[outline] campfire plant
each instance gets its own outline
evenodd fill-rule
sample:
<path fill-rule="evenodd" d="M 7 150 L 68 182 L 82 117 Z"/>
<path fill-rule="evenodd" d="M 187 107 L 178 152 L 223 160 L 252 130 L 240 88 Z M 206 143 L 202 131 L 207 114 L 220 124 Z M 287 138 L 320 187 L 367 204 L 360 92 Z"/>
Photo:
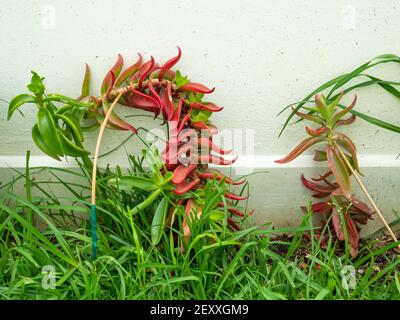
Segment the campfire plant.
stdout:
<path fill-rule="evenodd" d="M 304 107 L 309 113 L 304 113 L 294 110 L 295 114 L 301 118 L 310 121 L 318 126 L 317 128 L 305 127 L 307 133 L 310 137 L 303 141 L 285 157 L 275 162 L 280 163 L 287 163 L 293 160 L 309 148 L 317 144 L 324 144 L 324 148 L 315 150 L 314 161 L 326 161 L 330 170 L 324 174 L 310 180 L 306 179 L 303 174 L 301 178 L 303 185 L 314 192 L 313 197 L 326 200 L 314 203 L 311 208 L 312 212 L 321 216 L 325 224 L 340 241 L 347 241 L 352 257 L 356 256 L 358 249 L 360 224 L 366 224 L 373 213 L 369 207 L 351 193 L 350 171 L 342 155 L 346 157 L 352 168 L 361 174 L 355 146 L 351 139 L 346 135 L 337 131 L 338 127 L 352 124 L 356 119 L 355 115 L 346 116 L 354 107 L 357 100 L 356 95 L 348 107 L 339 110 L 338 105 L 343 93 L 333 101 L 329 101 L 321 94 L 315 94 L 315 107 Z M 326 236 L 319 234 L 321 245 L 325 244 Z M 306 211 L 305 207 L 301 208 Z"/>
<path fill-rule="evenodd" d="M 239 228 L 233 217 L 242 217 L 246 214 L 237 208 L 236 202 L 247 198 L 232 193 L 229 186 L 244 183 L 245 181 L 234 182 L 220 172 L 208 168 L 208 164 L 230 165 L 237 159 L 227 160 L 221 156 L 230 152 L 222 149 L 213 143 L 213 137 L 218 131 L 209 119 L 214 112 L 220 112 L 223 108 L 205 99 L 205 95 L 213 92 L 215 88 L 211 89 L 199 83 L 192 82 L 178 71 L 170 69 L 181 59 L 181 51 L 178 47 L 178 54 L 163 64 L 156 63 L 153 57 L 144 62 L 140 54 L 134 64 L 123 70 L 123 58 L 119 54 L 116 62 L 106 75 L 102 83 L 99 97 L 90 93 L 90 70 L 87 64 L 80 97 L 73 98 L 60 94 L 46 93 L 43 78 L 33 71 L 31 82 L 28 86 L 29 94 L 20 94 L 11 100 L 8 111 L 8 120 L 23 104 L 35 104 L 38 109 L 35 123 L 32 129 L 32 137 L 38 148 L 51 157 L 57 160 L 64 156 L 81 157 L 87 167 L 92 165 L 87 149 L 83 146 L 84 132 L 94 130 L 103 122 L 111 104 L 116 102 L 132 110 L 139 109 L 150 113 L 168 127 L 168 138 L 161 156 L 153 147 L 145 152 L 150 166 L 151 175 L 146 177 L 122 175 L 110 179 L 109 183 L 117 187 L 145 190 L 152 192 L 148 198 L 133 209 L 126 208 L 133 215 L 144 209 L 154 202 L 158 201 L 152 227 L 152 238 L 155 245 L 159 240 L 163 229 L 166 223 L 172 223 L 171 215 L 176 213 L 178 208 L 182 208 L 186 216 L 183 223 L 184 237 L 187 241 L 190 234 L 189 225 L 201 216 L 203 208 L 209 205 L 201 198 L 208 181 L 212 180 L 225 190 L 221 193 L 216 192 L 216 197 L 212 203 L 221 223 L 227 223 L 234 229 Z M 119 116 L 112 110 L 107 125 L 110 129 L 130 131 L 137 134 L 139 129 Z M 220 207 L 226 208 L 221 212 Z"/>

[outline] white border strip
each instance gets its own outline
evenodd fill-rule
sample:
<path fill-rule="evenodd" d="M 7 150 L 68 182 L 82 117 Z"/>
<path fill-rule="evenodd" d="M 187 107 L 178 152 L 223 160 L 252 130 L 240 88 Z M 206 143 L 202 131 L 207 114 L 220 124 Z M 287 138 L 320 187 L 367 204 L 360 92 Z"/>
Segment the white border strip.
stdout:
<path fill-rule="evenodd" d="M 277 164 L 274 161 L 283 157 L 283 155 L 259 155 L 253 156 L 239 155 L 238 160 L 234 163 L 233 168 L 263 169 L 288 168 L 299 168 L 320 167 L 327 166 L 322 163 L 319 163 L 312 160 L 313 156 L 311 155 L 303 155 L 288 164 Z M 376 154 L 374 155 L 359 155 L 360 166 L 364 167 L 381 168 L 385 167 L 396 168 L 400 168 L 400 159 L 398 155 L 388 154 Z M 30 166 L 33 167 L 43 166 L 48 167 L 75 168 L 78 166 L 75 160 L 71 158 L 67 160 L 58 161 L 46 156 L 31 156 L 30 161 Z M 0 168 L 25 168 L 25 156 L 0 156 Z M 119 165 L 123 167 L 128 167 L 128 162 L 126 156 L 113 156 L 112 158 L 102 159 L 99 160 L 101 166 L 108 164 L 112 166 Z"/>

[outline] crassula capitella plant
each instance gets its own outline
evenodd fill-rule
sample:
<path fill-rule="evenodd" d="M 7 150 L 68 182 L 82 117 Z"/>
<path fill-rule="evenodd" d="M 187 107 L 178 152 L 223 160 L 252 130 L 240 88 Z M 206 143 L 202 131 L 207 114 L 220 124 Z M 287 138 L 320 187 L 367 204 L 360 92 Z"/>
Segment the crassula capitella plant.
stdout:
<path fill-rule="evenodd" d="M 241 184 L 245 181 L 233 181 L 218 171 L 208 168 L 208 164 L 231 165 L 236 159 L 228 160 L 221 156 L 230 152 L 222 149 L 213 143 L 213 137 L 219 130 L 209 121 L 213 112 L 220 112 L 223 108 L 205 99 L 205 95 L 215 91 L 199 83 L 192 82 L 178 71 L 171 70 L 181 58 L 181 51 L 178 47 L 178 54 L 163 64 L 157 64 L 153 57 L 145 62 L 140 54 L 134 64 L 123 70 L 123 58 L 119 54 L 116 62 L 106 75 L 102 83 L 99 96 L 90 93 L 90 70 L 87 64 L 80 97 L 76 98 L 46 92 L 42 77 L 33 71 L 31 82 L 28 86 L 29 94 L 20 94 L 11 100 L 8 111 L 8 120 L 23 104 L 35 104 L 38 110 L 35 123 L 32 129 L 32 137 L 38 148 L 51 157 L 58 160 L 63 156 L 80 157 L 88 167 L 92 165 L 88 150 L 83 146 L 84 132 L 94 130 L 104 121 L 106 114 L 110 112 L 107 128 L 118 130 L 127 130 L 137 134 L 138 130 L 135 126 L 118 116 L 110 107 L 114 102 L 129 108 L 143 110 L 150 113 L 168 127 L 168 138 L 164 149 L 160 155 L 153 151 L 148 153 L 154 158 L 150 163 L 151 175 L 145 177 L 121 176 L 111 179 L 109 183 L 135 189 L 143 189 L 152 192 L 148 199 L 128 211 L 133 214 L 144 209 L 167 194 L 170 201 L 160 200 L 154 218 L 154 229 L 159 231 L 152 236 L 154 244 L 160 240 L 160 229 L 156 224 L 169 222 L 168 213 L 173 212 L 172 208 L 181 207 L 186 216 L 183 223 L 184 237 L 188 238 L 190 234 L 188 223 L 192 216 L 200 217 L 205 203 L 200 199 L 208 180 L 220 181 L 226 190 L 219 195 L 214 204 L 216 212 L 221 213 L 217 208 L 224 207 L 226 215 L 213 215 L 234 229 L 239 228 L 234 217 L 242 217 L 246 214 L 237 208 L 236 202 L 247 198 L 231 192 L 229 186 Z"/>
<path fill-rule="evenodd" d="M 361 174 L 355 146 L 351 139 L 346 135 L 337 131 L 340 126 L 352 124 L 356 119 L 355 115 L 346 116 L 354 107 L 357 100 L 356 96 L 348 107 L 339 110 L 338 105 L 343 95 L 341 92 L 334 101 L 329 101 L 321 94 L 315 94 L 315 107 L 304 107 L 308 113 L 293 110 L 296 115 L 317 125 L 317 128 L 304 127 L 309 137 L 304 140 L 285 157 L 275 162 L 280 163 L 287 163 L 293 160 L 309 148 L 317 144 L 323 144 L 324 148 L 315 150 L 314 160 L 327 162 L 330 170 L 319 177 L 308 180 L 302 175 L 301 179 L 304 186 L 313 191 L 313 197 L 325 200 L 314 203 L 311 208 L 312 212 L 321 216 L 329 230 L 341 241 L 347 240 L 351 256 L 356 256 L 358 249 L 360 224 L 366 224 L 373 212 L 366 204 L 352 194 L 350 181 L 351 171 L 346 165 L 344 155 L 353 169 Z M 317 235 L 323 247 L 328 237 L 322 234 Z M 306 207 L 302 207 L 303 211 L 307 211 Z"/>

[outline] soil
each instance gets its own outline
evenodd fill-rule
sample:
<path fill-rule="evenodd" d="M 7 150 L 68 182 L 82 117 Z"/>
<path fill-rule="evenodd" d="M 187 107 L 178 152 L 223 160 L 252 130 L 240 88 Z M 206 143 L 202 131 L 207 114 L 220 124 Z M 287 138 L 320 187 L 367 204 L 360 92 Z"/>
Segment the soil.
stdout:
<path fill-rule="evenodd" d="M 360 240 L 359 249 L 359 254 L 352 260 L 356 261 L 368 255 L 371 251 L 379 249 L 393 242 L 392 238 L 387 234 L 380 234 L 366 240 Z M 382 254 L 374 256 L 374 260 L 375 268 L 374 273 L 378 273 L 394 260 L 399 258 L 400 252 L 400 248 L 397 247 L 387 250 Z M 303 269 L 307 269 L 307 256 L 311 254 L 311 241 L 307 237 L 303 237 L 297 250 L 292 255 L 291 260 L 295 260 L 299 261 L 300 265 Z M 289 235 L 278 235 L 270 240 L 275 243 L 271 248 L 277 253 L 283 256 L 286 256 L 288 252 L 290 242 L 293 240 L 293 236 Z M 335 252 L 337 256 L 345 255 L 345 251 L 343 243 L 339 243 Z M 365 269 L 369 267 L 370 259 L 367 259 L 364 265 L 358 268 L 357 272 L 361 274 L 365 272 Z M 396 236 L 400 239 L 400 230 L 398 230 Z M 368 245 L 369 250 L 364 250 L 362 249 Z M 400 264 L 397 268 L 400 273 Z M 321 267 L 317 265 L 317 270 Z"/>

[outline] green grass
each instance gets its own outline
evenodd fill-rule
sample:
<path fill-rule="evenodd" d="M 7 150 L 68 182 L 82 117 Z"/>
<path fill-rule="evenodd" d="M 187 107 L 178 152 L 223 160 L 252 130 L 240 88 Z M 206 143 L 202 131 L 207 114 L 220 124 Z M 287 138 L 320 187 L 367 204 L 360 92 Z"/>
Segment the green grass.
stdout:
<path fill-rule="evenodd" d="M 178 210 L 175 217 L 179 222 L 177 228 L 166 228 L 158 245 L 152 245 L 151 226 L 155 205 L 147 208 L 131 218 L 126 214 L 126 208 L 134 206 L 147 197 L 147 192 L 116 192 L 105 182 L 112 173 L 107 169 L 99 180 L 98 198 L 99 240 L 98 260 L 90 260 L 91 250 L 90 229 L 86 219 L 89 214 L 89 178 L 83 166 L 81 173 L 64 169 L 32 168 L 23 173 L 16 173 L 14 181 L 3 184 L 0 190 L 0 299 L 400 299 L 399 259 L 392 251 L 396 244 L 377 247 L 373 240 L 363 245 L 357 258 L 352 261 L 343 248 L 338 252 L 338 243 L 329 240 L 326 250 L 321 248 L 316 240 L 302 241 L 305 231 L 314 234 L 310 214 L 306 214 L 302 223 L 298 228 L 274 229 L 270 223 L 260 227 L 252 226 L 249 219 L 244 220 L 242 230 L 234 232 L 210 223 L 206 212 L 195 225 L 190 226 L 192 233 L 183 253 L 179 250 L 178 239 L 182 239 L 182 213 Z M 341 273 L 346 265 L 356 269 L 356 285 L 354 289 L 347 289 L 343 286 Z M 43 278 L 42 267 L 52 265 L 56 273 L 55 288 L 45 289 L 42 285 Z M 131 174 L 137 174 L 143 169 L 140 163 L 132 158 Z M 26 195 L 17 195 L 14 190 L 17 183 L 25 183 Z M 41 233 L 31 224 L 45 221 L 48 227 Z M 62 197 L 56 197 L 51 190 L 55 187 L 62 188 Z M 275 237 L 286 232 L 292 232 L 293 238 Z M 45 173 L 53 179 L 39 179 L 38 173 Z M 210 188 L 205 200 L 213 194 Z"/>

